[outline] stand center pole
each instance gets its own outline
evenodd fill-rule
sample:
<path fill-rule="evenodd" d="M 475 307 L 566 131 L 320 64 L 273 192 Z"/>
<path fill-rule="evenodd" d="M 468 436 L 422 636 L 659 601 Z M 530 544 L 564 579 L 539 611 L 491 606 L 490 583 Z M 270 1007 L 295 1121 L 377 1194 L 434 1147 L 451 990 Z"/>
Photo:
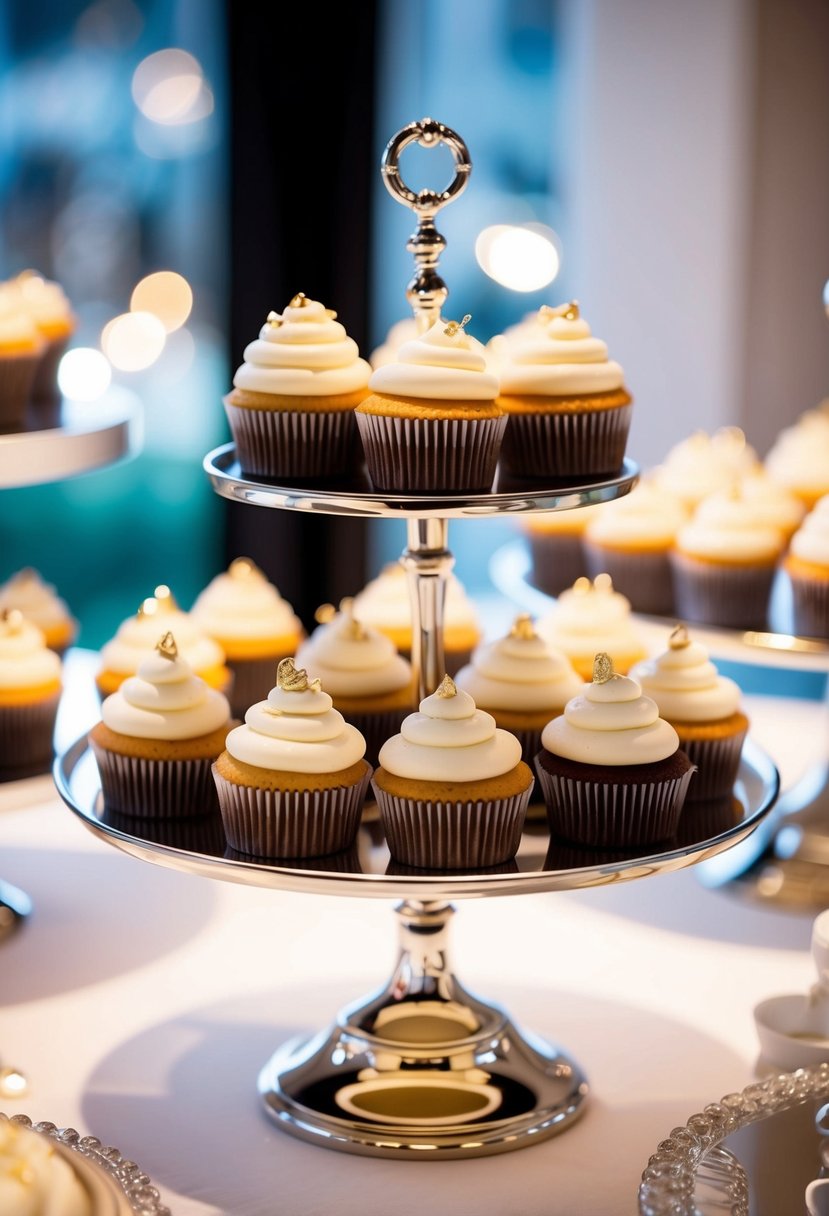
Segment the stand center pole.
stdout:
<path fill-rule="evenodd" d="M 445 673 L 444 650 L 444 612 L 447 580 L 454 564 L 454 557 L 448 549 L 448 519 L 427 518 L 407 520 L 407 536 L 408 544 L 401 557 L 401 561 L 408 574 L 412 611 L 412 647 L 411 660 L 417 684 L 419 701 L 436 690 Z"/>

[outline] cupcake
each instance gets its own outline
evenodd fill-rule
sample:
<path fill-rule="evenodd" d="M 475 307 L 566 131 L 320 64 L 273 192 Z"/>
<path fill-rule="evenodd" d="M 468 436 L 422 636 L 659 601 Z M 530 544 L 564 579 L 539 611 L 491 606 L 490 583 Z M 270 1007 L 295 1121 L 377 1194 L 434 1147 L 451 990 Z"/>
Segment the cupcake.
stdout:
<path fill-rule="evenodd" d="M 309 682 L 306 670 L 297 668 L 292 658 L 285 658 L 277 668 L 277 683 L 266 699 L 248 708 L 244 724 L 231 731 L 213 770 L 228 844 L 240 853 L 261 857 L 283 859 L 320 856 L 348 849 L 354 842 L 372 769 L 364 758 L 365 740 L 358 730 L 346 722 L 316 678 Z"/>
<path fill-rule="evenodd" d="M 225 696 L 205 683 L 178 652 L 174 636 L 169 630 L 156 644 L 155 652 L 141 661 L 136 675 L 125 679 L 119 689 L 102 702 L 102 720 L 90 731 L 89 740 L 99 768 L 105 805 L 108 810 L 145 818 L 176 818 L 207 814 L 217 808 L 210 768 L 223 749 L 231 724 L 229 704 Z"/>
<path fill-rule="evenodd" d="M 281 314 L 271 311 L 257 339 L 244 348 L 244 362 L 234 375 L 234 388 L 223 400 L 241 468 L 248 474 L 292 480 L 330 477 L 353 469 L 357 445 L 353 411 L 366 395 L 370 368 L 332 311 L 301 293 L 295 295 Z"/>
<path fill-rule="evenodd" d="M 363 624 L 379 631 L 389 638 L 404 657 L 410 658 L 412 645 L 412 608 L 407 573 L 399 562 L 389 563 L 354 599 L 353 612 Z M 450 574 L 446 584 L 444 612 L 444 654 L 445 670 L 452 676 L 468 661 L 474 648 L 481 640 L 482 631 L 476 610 L 457 577 Z"/>
<path fill-rule="evenodd" d="M 375 369 L 369 382 L 370 395 L 357 407 L 356 418 L 364 448 L 369 476 L 377 489 L 401 494 L 483 492 L 491 489 L 507 419 L 495 402 L 498 391 L 498 379 L 488 371 L 483 348 L 465 332 L 468 315 L 460 322 L 439 320 L 420 336 L 402 345 L 395 361 Z"/>
<path fill-rule="evenodd" d="M 631 398 L 624 386 L 622 366 L 608 359 L 607 344 L 593 336 L 575 301 L 553 310 L 538 336 L 508 347 L 506 360 L 501 364 L 499 405 L 510 416 L 503 447 L 503 463 L 517 476 L 557 478 L 594 477 L 616 473 L 622 465 L 631 418 Z"/>
<path fill-rule="evenodd" d="M 10 780 L 48 772 L 53 758 L 53 734 L 61 690 L 61 664 L 59 656 L 47 648 L 43 633 L 16 609 L 5 609 L 0 614 L 0 780 Z"/>
<path fill-rule="evenodd" d="M 679 530 L 671 557 L 677 615 L 688 621 L 745 630 L 765 630 L 767 626 L 770 594 L 778 562 L 785 548 L 786 541 L 782 530 L 759 521 L 752 502 L 743 496 L 737 483 L 731 490 L 708 497 L 700 504 L 691 520 Z"/>
<path fill-rule="evenodd" d="M 189 615 L 203 633 L 220 645 L 233 676 L 230 699 L 233 716 L 242 717 L 248 706 L 265 697 L 272 685 L 273 671 L 280 660 L 295 653 L 304 632 L 301 623 L 277 589 L 250 559 L 241 557 L 234 560 L 226 572 L 216 576 L 197 598 Z"/>
<path fill-rule="evenodd" d="M 598 848 L 625 848 L 654 843 L 674 836 L 695 766 L 680 748 L 676 730 L 660 717 L 656 702 L 642 694 L 639 684 L 630 677 L 615 674 L 609 654 L 601 653 L 595 657 L 593 681 L 585 691 L 567 704 L 563 715 L 552 720 L 542 731 L 542 747 L 536 758 L 536 769 L 546 805 L 552 833 L 572 842 Z"/>
<path fill-rule="evenodd" d="M 100 668 L 96 676 L 96 684 L 101 697 L 114 693 L 126 678 L 137 673 L 141 660 L 153 655 L 160 633 L 168 631 L 174 632 L 180 655 L 199 677 L 212 687 L 224 692 L 229 689 L 232 677 L 220 645 L 205 634 L 191 616 L 178 608 L 168 586 L 160 585 L 152 596 L 143 601 L 136 615 L 125 620 L 119 627 L 114 638 L 102 647 Z"/>
<path fill-rule="evenodd" d="M 790 581 L 793 595 L 793 628 L 795 633 L 816 638 L 829 638 L 829 494 L 819 500 L 792 539 L 789 551 L 784 561 L 784 569 Z"/>
<path fill-rule="evenodd" d="M 19 310 L 13 297 L 6 291 L 0 291 L 0 431 L 13 429 L 22 425 L 31 396 L 36 374 L 45 348 L 45 343 L 35 324 L 27 314 Z"/>
<path fill-rule="evenodd" d="M 513 857 L 517 849 L 534 780 L 530 769 L 521 759 L 521 745 L 514 735 L 498 728 L 492 715 L 476 708 L 475 701 L 446 675 L 436 692 L 420 702 L 419 711 L 405 718 L 400 732 L 386 742 L 380 752 L 380 765 L 371 781 L 392 859 L 407 866 L 447 870 L 497 865 Z"/>
<path fill-rule="evenodd" d="M 773 480 L 797 496 L 809 510 L 820 498 L 829 493 L 829 398 L 816 409 L 803 413 L 794 425 L 781 431 L 764 461 L 765 470 Z"/>
<path fill-rule="evenodd" d="M 673 613 L 674 601 L 670 556 L 677 532 L 687 518 L 685 510 L 677 500 L 647 481 L 642 481 L 626 496 L 601 506 L 587 524 L 583 538 L 584 556 L 591 578 L 605 571 L 610 575 L 617 590 L 628 598 L 634 611 L 650 614 L 669 615 Z"/>
<path fill-rule="evenodd" d="M 391 640 L 376 630 L 368 627 L 355 617 L 353 600 L 345 599 L 338 614 L 332 605 L 324 605 L 316 615 L 321 624 L 297 651 L 296 662 L 315 672 L 332 699 L 333 705 L 366 739 L 366 760 L 375 767 L 380 748 L 387 738 L 398 732 L 405 716 L 413 709 L 415 698 L 413 674 L 409 663 L 398 654 Z"/>
<path fill-rule="evenodd" d="M 733 680 L 719 675 L 704 646 L 690 639 L 686 626 L 678 625 L 670 635 L 667 651 L 656 658 L 636 665 L 630 674 L 656 703 L 660 715 L 676 729 L 682 749 L 698 770 L 688 792 L 688 800 L 718 799 L 730 794 L 738 771 L 743 743 L 750 723 L 740 708 L 741 690 Z"/>
<path fill-rule="evenodd" d="M 802 523 L 807 513 L 807 509 L 801 498 L 773 479 L 759 465 L 758 468 L 739 479 L 740 492 L 743 499 L 751 505 L 757 523 L 777 528 L 783 533 L 787 544 Z"/>
<path fill-rule="evenodd" d="M 17 294 L 21 311 L 33 321 L 44 343 L 44 350 L 36 371 L 30 399 L 36 404 L 51 404 L 59 399 L 60 393 L 57 382 L 58 365 L 77 326 L 77 321 L 62 288 L 58 283 L 46 280 L 34 271 L 25 271 L 12 281 L 11 286 Z"/>
<path fill-rule="evenodd" d="M 627 598 L 614 590 L 610 576 L 602 572 L 592 582 L 586 578 L 578 579 L 572 588 L 562 593 L 549 614 L 537 623 L 537 632 L 551 647 L 564 653 L 578 674 L 586 681 L 591 678 L 595 653 L 601 648 L 610 654 L 617 669 L 624 674 L 633 664 L 646 657 L 647 652 L 631 618 L 631 606 Z"/>
<path fill-rule="evenodd" d="M 46 646 L 61 656 L 75 640 L 79 624 L 72 616 L 65 602 L 56 595 L 54 586 L 44 582 L 39 573 L 31 568 L 25 568 L 11 576 L 0 588 L 0 611 L 17 608 L 29 622 L 37 626 L 44 634 Z"/>
<path fill-rule="evenodd" d="M 31 1128 L 2 1116 L 0 1120 L 0 1211 L 6 1216 L 93 1216 L 100 1213 L 101 1183 L 95 1182 L 95 1203 L 88 1184 L 93 1165 L 80 1154 L 75 1154 Z M 104 1198 L 107 1202 L 105 1210 L 117 1216 L 131 1210 L 130 1206 L 116 1201 L 107 1184 Z"/>
<path fill-rule="evenodd" d="M 694 433 L 671 448 L 662 464 L 652 471 L 652 479 L 656 488 L 678 498 L 687 511 L 691 512 L 709 495 L 728 488 L 735 482 L 757 470 L 759 466 L 756 452 L 746 441 L 743 431 L 739 427 L 721 427 L 711 435 L 701 430 Z"/>
<path fill-rule="evenodd" d="M 522 613 L 516 619 L 508 635 L 475 650 L 471 662 L 456 674 L 457 687 L 470 694 L 479 708 L 490 713 L 499 727 L 514 734 L 522 745 L 522 759 L 530 766 L 539 749 L 542 728 L 555 716 L 563 711 L 564 705 L 584 688 L 584 683 L 563 653 L 551 649 L 536 633 L 530 616 Z"/>
<path fill-rule="evenodd" d="M 526 515 L 519 524 L 528 539 L 531 561 L 531 582 L 540 590 L 551 596 L 557 596 L 587 574 L 587 567 L 583 544 L 583 537 L 588 524 L 601 510 L 601 506 L 588 506 L 583 508 Z"/>
<path fill-rule="evenodd" d="M 398 352 L 405 343 L 417 338 L 420 331 L 417 321 L 413 316 L 399 321 L 391 327 L 383 342 L 369 355 L 369 362 L 372 370 L 393 362 L 397 359 Z"/>

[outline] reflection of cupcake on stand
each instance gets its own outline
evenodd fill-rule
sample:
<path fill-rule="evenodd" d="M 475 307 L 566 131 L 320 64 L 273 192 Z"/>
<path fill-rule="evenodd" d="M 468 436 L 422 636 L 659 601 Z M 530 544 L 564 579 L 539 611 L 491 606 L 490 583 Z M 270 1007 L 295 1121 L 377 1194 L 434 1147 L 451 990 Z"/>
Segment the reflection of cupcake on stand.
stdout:
<path fill-rule="evenodd" d="M 602 650 L 609 653 L 618 672 L 624 674 L 636 662 L 646 657 L 646 650 L 631 618 L 630 601 L 614 589 L 611 577 L 603 572 L 592 581 L 582 577 L 568 590 L 562 593 L 550 612 L 537 623 L 537 632 L 552 647 L 563 652 L 581 677 L 588 681 L 592 675 L 595 655 Z"/>

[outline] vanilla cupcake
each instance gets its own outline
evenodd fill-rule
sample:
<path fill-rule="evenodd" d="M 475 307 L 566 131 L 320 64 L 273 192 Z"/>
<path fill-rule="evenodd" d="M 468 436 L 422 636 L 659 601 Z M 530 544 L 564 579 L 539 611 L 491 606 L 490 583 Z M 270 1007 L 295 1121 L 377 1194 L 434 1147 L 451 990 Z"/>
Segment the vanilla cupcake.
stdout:
<path fill-rule="evenodd" d="M 744 433 L 739 427 L 721 427 L 711 435 L 701 430 L 694 433 L 671 448 L 662 464 L 651 472 L 655 487 L 677 498 L 690 513 L 709 495 L 728 488 L 735 482 L 759 469 L 757 454 L 747 442 Z"/>
<path fill-rule="evenodd" d="M 760 520 L 752 502 L 743 496 L 737 483 L 730 491 L 719 493 L 703 500 L 690 521 L 679 530 L 671 557 L 677 615 L 688 621 L 738 629 L 763 630 L 768 627 L 769 598 L 778 562 L 786 547 L 786 538 L 781 530 Z"/>
<path fill-rule="evenodd" d="M 539 334 L 508 345 L 500 369 L 499 405 L 510 416 L 503 446 L 503 461 L 510 471 L 518 476 L 556 478 L 611 475 L 622 466 L 631 418 L 631 396 L 624 387 L 622 366 L 608 358 L 607 344 L 593 336 L 575 300 L 542 314 L 546 323 L 539 327 Z"/>
<path fill-rule="evenodd" d="M 3 1117 L 0 1121 L 0 1211 L 6 1216 L 100 1216 L 101 1181 L 94 1186 L 98 1199 L 95 1205 L 86 1180 L 95 1172 L 91 1163 L 82 1154 L 73 1154 L 34 1129 Z M 105 1189 L 106 1210 L 113 1216 L 121 1216 L 131 1209 L 128 1204 L 117 1201 L 107 1185 Z"/>
<path fill-rule="evenodd" d="M 404 344 L 417 338 L 420 331 L 417 321 L 413 316 L 399 321 L 391 327 L 383 342 L 369 355 L 369 362 L 372 370 L 395 361 L 400 349 Z"/>
<path fill-rule="evenodd" d="M 583 539 L 584 554 L 589 576 L 594 577 L 603 572 L 610 575 L 617 590 L 628 598 L 634 611 L 650 614 L 669 615 L 673 612 L 674 598 L 670 556 L 677 533 L 688 517 L 680 502 L 648 481 L 641 481 L 627 496 L 602 505 L 588 522 Z"/>
<path fill-rule="evenodd" d="M 800 526 L 807 513 L 807 508 L 801 498 L 773 479 L 762 467 L 758 468 L 740 478 L 739 483 L 740 493 L 743 499 L 751 505 L 757 523 L 779 529 L 783 533 L 787 543 Z"/>
<path fill-rule="evenodd" d="M 483 492 L 491 489 L 507 419 L 495 403 L 498 392 L 498 379 L 488 371 L 483 347 L 465 332 L 469 316 L 458 322 L 440 319 L 423 334 L 402 345 L 395 361 L 376 368 L 369 382 L 370 395 L 357 407 L 356 416 L 371 480 L 377 489 L 401 494 Z"/>
<path fill-rule="evenodd" d="M 297 663 L 315 672 L 332 699 L 334 708 L 362 733 L 366 742 L 366 760 L 375 767 L 380 748 L 387 738 L 398 732 L 405 716 L 413 709 L 415 696 L 413 674 L 410 664 L 398 654 L 392 641 L 378 631 L 364 625 L 354 614 L 354 600 L 345 599 L 338 614 L 332 605 L 324 605 L 317 614 L 320 625 L 300 647 L 296 656 Z"/>
<path fill-rule="evenodd" d="M 217 809 L 210 767 L 222 750 L 231 724 L 229 703 L 223 694 L 208 686 L 179 654 L 173 633 L 167 632 L 156 642 L 155 652 L 141 661 L 136 675 L 126 678 L 118 690 L 103 701 L 101 721 L 90 731 L 89 742 L 97 760 L 106 809 L 134 816 L 165 819 L 209 814 Z"/>
<path fill-rule="evenodd" d="M 698 769 L 689 789 L 688 798 L 695 800 L 718 799 L 730 794 L 736 778 L 749 721 L 740 708 L 741 691 L 734 681 L 719 674 L 705 647 L 691 639 L 685 626 L 680 624 L 671 632 L 667 651 L 656 658 L 637 664 L 629 674 L 657 704 L 660 715 L 675 728 L 683 751 Z"/>
<path fill-rule="evenodd" d="M 819 500 L 806 517 L 802 525 L 792 538 L 789 551 L 784 562 L 784 568 L 791 584 L 793 595 L 793 627 L 795 633 L 816 638 L 829 638 L 829 494 Z"/>
<path fill-rule="evenodd" d="M 0 612 L 10 609 L 18 609 L 24 617 L 42 631 L 48 648 L 62 655 L 75 640 L 79 624 L 72 616 L 65 602 L 57 596 L 54 586 L 46 583 L 37 571 L 31 568 L 25 568 L 11 576 L 0 588 Z"/>
<path fill-rule="evenodd" d="M 376 629 L 389 638 L 404 657 L 410 658 L 412 646 L 412 608 L 407 574 L 399 561 L 388 564 L 354 599 L 353 612 L 364 625 Z M 451 676 L 468 662 L 474 648 L 481 640 L 482 630 L 476 609 L 457 577 L 451 574 L 447 580 L 444 610 L 444 653 L 445 669 Z"/>
<path fill-rule="evenodd" d="M 279 663 L 276 685 L 264 700 L 248 708 L 244 724 L 231 731 L 213 770 L 228 844 L 239 852 L 260 857 L 288 859 L 324 855 L 348 849 L 354 842 L 372 769 L 364 758 L 365 741 L 361 733 L 343 719 L 317 678 L 309 682 L 305 669 L 297 669 L 291 657 Z"/>
<path fill-rule="evenodd" d="M 497 865 L 515 856 L 534 780 L 531 771 L 521 760 L 521 745 L 514 735 L 497 728 L 494 717 L 476 708 L 474 699 L 446 676 L 437 691 L 420 702 L 419 711 L 405 718 L 400 732 L 384 744 L 372 783 L 391 857 L 404 865 L 441 870 L 467 869 Z"/>
<path fill-rule="evenodd" d="M 12 281 L 10 285 L 17 294 L 20 308 L 34 323 L 45 345 L 35 376 L 30 399 L 36 404 L 50 404 L 60 397 L 57 381 L 58 366 L 77 327 L 77 320 L 62 288 L 58 283 L 47 280 L 34 271 L 25 271 Z"/>
<path fill-rule="evenodd" d="M 592 684 L 565 706 L 564 714 L 551 721 L 542 732 L 542 748 L 536 758 L 536 768 L 553 834 L 572 842 L 596 848 L 627 848 L 651 844 L 674 836 L 695 767 L 680 748 L 676 729 L 661 718 L 655 700 L 643 695 L 635 679 L 615 674 L 609 654 L 596 654 Z"/>
<path fill-rule="evenodd" d="M 61 663 L 58 655 L 46 648 L 44 634 L 15 608 L 0 612 L 0 782 L 48 772 L 53 758 L 53 734 L 61 690 Z"/>
<path fill-rule="evenodd" d="M 531 582 L 540 590 L 552 596 L 557 596 L 587 574 L 587 565 L 583 542 L 584 535 L 589 522 L 595 518 L 603 508 L 599 504 L 582 508 L 532 514 L 522 517 L 519 526 L 526 536 L 529 545 L 531 561 Z"/>
<path fill-rule="evenodd" d="M 491 713 L 497 726 L 514 734 L 522 745 L 522 759 L 530 766 L 540 746 L 541 732 L 547 722 L 563 711 L 565 703 L 584 689 L 584 682 L 562 652 L 552 650 L 536 633 L 530 615 L 522 614 L 517 617 L 508 635 L 476 649 L 470 664 L 463 667 L 456 675 L 456 686 L 472 696 L 477 707 Z"/>
<path fill-rule="evenodd" d="M 353 410 L 365 398 L 371 369 L 331 309 L 299 292 L 281 314 L 271 311 L 257 339 L 244 348 L 244 362 L 235 373 L 233 390 L 223 399 L 241 467 L 246 473 L 287 480 L 331 477 L 336 474 L 347 475 L 354 467 L 357 444 Z"/>
<path fill-rule="evenodd" d="M 46 346 L 34 321 L 17 307 L 15 299 L 5 288 L 0 293 L 0 431 L 12 429 L 22 424 L 30 401 L 36 374 Z"/>
<path fill-rule="evenodd" d="M 204 634 L 219 644 L 233 676 L 230 698 L 233 715 L 241 717 L 249 705 L 265 697 L 272 685 L 273 673 L 280 660 L 294 654 L 305 631 L 292 608 L 259 568 L 249 558 L 236 558 L 226 571 L 216 576 L 198 596 L 190 612 L 192 619 Z"/>
<path fill-rule="evenodd" d="M 102 698 L 115 692 L 126 678 L 136 674 L 143 659 L 152 656 L 161 633 L 172 631 L 176 639 L 179 653 L 197 675 L 212 687 L 225 692 L 229 689 L 232 675 L 225 663 L 224 652 L 218 643 L 206 635 L 191 615 L 179 609 L 168 586 L 160 585 L 152 596 L 143 601 L 136 615 L 125 620 L 119 627 L 114 638 L 101 649 L 101 663 L 96 676 L 96 685 Z"/>
<path fill-rule="evenodd" d="M 551 647 L 564 653 L 578 674 L 585 680 L 591 677 L 595 655 L 600 650 L 608 651 L 619 672 L 626 672 L 633 664 L 646 657 L 647 652 L 631 618 L 631 607 L 627 598 L 614 590 L 611 578 L 604 572 L 596 576 L 592 584 L 588 578 L 578 579 L 573 587 L 562 593 L 548 615 L 536 624 L 537 632 Z"/>
<path fill-rule="evenodd" d="M 829 493 L 829 398 L 816 409 L 804 412 L 795 423 L 781 432 L 764 460 L 765 470 L 773 480 L 797 496 L 809 510 L 820 498 Z"/>

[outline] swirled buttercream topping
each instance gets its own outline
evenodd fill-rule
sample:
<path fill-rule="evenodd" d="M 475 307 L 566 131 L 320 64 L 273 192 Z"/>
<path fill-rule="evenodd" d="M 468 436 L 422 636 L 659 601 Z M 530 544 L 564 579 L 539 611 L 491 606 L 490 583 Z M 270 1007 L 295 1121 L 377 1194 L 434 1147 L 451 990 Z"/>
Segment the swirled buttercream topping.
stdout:
<path fill-rule="evenodd" d="M 372 374 L 368 385 L 372 392 L 396 396 L 445 400 L 494 400 L 498 393 L 498 380 L 488 369 L 483 347 L 466 333 L 462 323 L 440 319 L 423 334 L 403 344 L 398 352 L 396 361 L 378 367 Z"/>
<path fill-rule="evenodd" d="M 765 469 L 775 481 L 813 501 L 829 491 L 829 399 L 817 409 L 805 412 L 793 426 L 783 429 L 765 459 Z"/>
<path fill-rule="evenodd" d="M 66 603 L 56 595 L 54 586 L 46 584 L 35 569 L 27 568 L 12 575 L 0 588 L 0 612 L 15 608 L 20 610 L 26 619 L 45 631 L 61 625 L 72 619 Z"/>
<path fill-rule="evenodd" d="M 334 698 L 345 697 L 379 696 L 407 687 L 412 681 L 411 665 L 398 654 L 393 643 L 376 629 L 364 626 L 354 614 L 352 599 L 341 604 L 341 611 L 319 626 L 297 652 L 297 662 L 317 672 L 323 685 Z"/>
<path fill-rule="evenodd" d="M 5 1119 L 0 1121 L 0 1211 L 8 1216 L 93 1216 L 92 1203 L 87 1190 L 69 1163 L 49 1141 L 46 1136 Z"/>
<path fill-rule="evenodd" d="M 792 538 L 790 550 L 793 555 L 803 561 L 820 566 L 829 566 L 829 494 L 820 499 L 806 517 L 801 526 Z"/>
<path fill-rule="evenodd" d="M 22 308 L 47 335 L 55 329 L 64 330 L 74 327 L 74 318 L 70 304 L 60 284 L 46 279 L 34 272 L 25 272 L 11 281 L 9 285 L 17 294 Z"/>
<path fill-rule="evenodd" d="M 623 655 L 629 661 L 646 653 L 632 622 L 630 600 L 614 590 L 610 576 L 600 573 L 592 583 L 587 577 L 577 579 L 572 588 L 562 592 L 550 613 L 538 623 L 537 630 L 550 646 L 562 651 L 575 662 L 591 656 L 600 649 L 609 651 L 621 666 Z"/>
<path fill-rule="evenodd" d="M 563 653 L 551 649 L 534 630 L 531 619 L 527 616 L 519 616 L 508 636 L 474 650 L 471 663 L 460 669 L 455 678 L 458 686 L 473 697 L 476 704 L 484 709 L 526 712 L 555 712 L 583 688 L 584 684 Z"/>
<path fill-rule="evenodd" d="M 219 644 L 205 635 L 191 615 L 178 609 L 165 587 L 167 594 L 150 597 L 144 600 L 137 614 L 121 623 L 114 639 L 104 645 L 101 654 L 103 668 L 116 673 L 130 675 L 136 673 L 142 660 L 152 653 L 160 635 L 167 630 L 174 632 L 180 654 L 196 672 L 223 666 L 225 655 Z"/>
<path fill-rule="evenodd" d="M 385 742 L 379 753 L 379 763 L 388 772 L 399 777 L 416 780 L 461 782 L 487 779 L 506 774 L 521 761 L 521 745 L 513 735 L 496 727 L 495 720 L 490 714 L 476 708 L 474 698 L 445 677 L 440 689 L 420 702 L 419 711 L 404 718 L 400 733 Z"/>
<path fill-rule="evenodd" d="M 0 690 L 23 689 L 58 684 L 61 678 L 61 663 L 58 655 L 46 648 L 44 635 L 38 627 L 23 618 L 22 614 L 16 609 L 8 609 L 0 613 Z"/>
<path fill-rule="evenodd" d="M 285 659 L 279 665 L 276 685 L 265 700 L 250 707 L 245 716 L 245 724 L 230 731 L 226 744 L 228 752 L 238 761 L 273 771 L 314 774 L 336 773 L 357 763 L 365 754 L 365 739 L 334 707 L 331 696 L 321 689 L 319 680 L 308 681 L 306 670 L 295 666 L 293 660 Z"/>
<path fill-rule="evenodd" d="M 600 505 L 588 523 L 584 534 L 586 541 L 607 547 L 661 549 L 671 547 L 678 530 L 687 521 L 687 512 L 679 501 L 650 482 L 642 481 L 627 495 L 617 500 Z"/>
<path fill-rule="evenodd" d="M 668 649 L 656 658 L 638 663 L 629 674 L 656 703 L 660 714 L 671 722 L 710 722 L 728 718 L 737 711 L 740 701 L 740 689 L 734 681 L 719 674 L 704 645 L 689 639 L 682 625 L 671 636 Z"/>
<path fill-rule="evenodd" d="M 778 528 L 762 522 L 753 508 L 753 504 L 742 495 L 738 484 L 730 490 L 711 495 L 701 502 L 690 522 L 680 529 L 676 538 L 676 548 L 683 553 L 703 559 L 740 562 L 774 562 L 785 548 L 786 540 L 784 533 Z"/>
<path fill-rule="evenodd" d="M 588 323 L 581 315 L 577 304 L 573 302 L 555 309 L 541 309 L 538 333 L 527 332 L 508 345 L 500 371 L 501 393 L 553 396 L 611 391 L 623 387 L 623 370 L 619 364 L 608 359 L 607 343 L 594 337 Z"/>
<path fill-rule="evenodd" d="M 118 691 L 106 698 L 102 707 L 102 717 L 106 726 L 117 733 L 132 737 L 170 741 L 198 738 L 218 730 L 230 720 L 229 702 L 222 694 L 206 685 L 178 653 L 172 634 L 168 634 L 157 641 L 156 652 L 141 661 L 136 675 L 125 680 Z"/>
<path fill-rule="evenodd" d="M 621 766 L 655 763 L 672 755 L 680 745 L 677 733 L 669 723 L 660 718 L 656 701 L 643 694 L 635 679 L 613 673 L 608 655 L 596 655 L 597 678 L 565 706 L 564 713 L 547 724 L 542 732 L 542 746 L 552 753 L 575 762 L 608 766 Z"/>
<path fill-rule="evenodd" d="M 278 590 L 249 558 L 236 558 L 226 572 L 217 575 L 198 596 L 191 610 L 191 616 L 207 635 L 223 640 L 247 640 L 301 635 L 301 624 L 288 603 L 281 596 Z"/>
<path fill-rule="evenodd" d="M 240 389 L 277 395 L 324 396 L 353 393 L 367 386 L 371 370 L 369 364 L 361 358 L 356 344 L 336 318 L 336 314 L 319 303 L 308 299 L 300 293 L 280 314 L 270 313 L 258 337 L 244 349 L 244 362 L 235 374 L 233 384 Z"/>
<path fill-rule="evenodd" d="M 705 496 L 726 488 L 743 476 L 758 468 L 757 454 L 747 442 L 744 433 L 738 427 L 722 427 L 710 435 L 703 431 L 697 431 L 670 449 L 663 464 L 653 471 L 653 480 L 658 488 L 680 499 L 688 509 L 693 509 Z"/>
<path fill-rule="evenodd" d="M 42 352 L 44 346 L 44 340 L 34 321 L 28 313 L 23 311 L 15 294 L 10 292 L 5 287 L 0 290 L 0 349 L 5 349 L 12 353 L 30 354 Z"/>
<path fill-rule="evenodd" d="M 806 508 L 803 502 L 788 489 L 773 479 L 759 466 L 758 469 L 742 477 L 739 483 L 740 492 L 744 500 L 751 505 L 754 517 L 758 524 L 778 528 L 788 536 L 793 534 L 805 517 Z"/>
<path fill-rule="evenodd" d="M 386 566 L 376 578 L 372 579 L 354 599 L 354 613 L 363 624 L 383 631 L 400 632 L 411 631 L 412 621 L 412 608 L 406 571 L 398 561 Z M 446 597 L 444 609 L 444 629 L 465 628 L 479 632 L 480 628 L 476 610 L 456 576 L 450 574 L 446 584 Z"/>

